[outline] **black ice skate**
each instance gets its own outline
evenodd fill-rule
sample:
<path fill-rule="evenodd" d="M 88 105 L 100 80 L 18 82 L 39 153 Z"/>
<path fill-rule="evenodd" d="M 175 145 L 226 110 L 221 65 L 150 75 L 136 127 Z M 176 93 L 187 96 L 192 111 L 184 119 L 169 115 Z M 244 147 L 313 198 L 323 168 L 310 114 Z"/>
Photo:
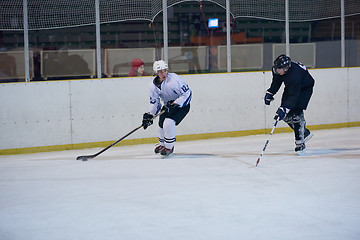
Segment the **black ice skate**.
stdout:
<path fill-rule="evenodd" d="M 165 147 L 161 145 L 158 145 L 154 150 L 155 154 L 161 153 L 164 148 L 165 150 Z"/>
<path fill-rule="evenodd" d="M 306 129 L 308 131 L 305 131 L 304 138 L 304 143 L 307 143 L 313 136 L 313 135 L 310 131 Z"/>
<path fill-rule="evenodd" d="M 168 149 L 164 147 L 165 148 L 161 151 L 161 155 L 164 157 L 166 157 L 173 153 L 174 149 L 174 146 L 172 149 Z"/>
<path fill-rule="evenodd" d="M 304 152 L 305 148 L 306 148 L 305 143 L 296 143 L 295 152 L 298 154 L 302 154 Z"/>

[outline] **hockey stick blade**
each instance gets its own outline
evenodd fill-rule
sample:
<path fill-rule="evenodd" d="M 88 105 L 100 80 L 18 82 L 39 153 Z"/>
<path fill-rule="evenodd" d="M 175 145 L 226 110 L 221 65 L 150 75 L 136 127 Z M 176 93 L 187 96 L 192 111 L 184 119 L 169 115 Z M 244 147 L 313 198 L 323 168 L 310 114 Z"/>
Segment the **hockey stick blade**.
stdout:
<path fill-rule="evenodd" d="M 96 157 L 107 150 L 121 141 L 139 129 L 143 127 L 143 125 L 140 125 L 124 136 L 115 142 L 98 152 L 98 153 L 91 155 L 78 156 L 76 159 L 77 160 L 88 161 L 86 160 L 94 158 Z M 166 111 L 162 111 L 160 112 L 151 119 L 155 119 L 158 116 L 164 113 Z"/>
<path fill-rule="evenodd" d="M 141 124 L 140 126 L 139 126 L 115 142 L 105 148 L 97 153 L 93 155 L 78 156 L 76 159 L 77 160 L 87 161 L 89 159 L 94 158 L 107 150 L 124 139 L 133 133 L 137 130 L 143 127 Z"/>
<path fill-rule="evenodd" d="M 91 155 L 87 156 L 79 156 L 75 159 L 77 160 L 88 161 L 86 160 L 90 159 L 94 157 Z"/>

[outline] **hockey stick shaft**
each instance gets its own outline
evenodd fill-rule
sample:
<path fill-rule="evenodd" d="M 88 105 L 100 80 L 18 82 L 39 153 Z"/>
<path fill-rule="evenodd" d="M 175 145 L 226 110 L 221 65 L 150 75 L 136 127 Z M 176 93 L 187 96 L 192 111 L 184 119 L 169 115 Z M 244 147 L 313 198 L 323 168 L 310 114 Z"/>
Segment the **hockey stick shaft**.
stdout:
<path fill-rule="evenodd" d="M 272 135 L 276 127 L 279 120 L 277 119 L 279 118 L 277 118 L 274 124 L 271 132 L 268 137 L 268 139 L 267 139 L 262 151 L 258 159 L 257 160 L 256 165 L 257 167 L 263 155 L 270 140 L 270 138 Z"/>
<path fill-rule="evenodd" d="M 88 161 L 86 160 L 94 158 L 96 157 L 107 150 L 121 141 L 139 129 L 143 127 L 143 125 L 140 125 L 131 131 L 121 138 L 105 148 L 98 152 L 92 155 L 77 156 L 76 160 Z M 153 121 L 156 117 L 157 117 L 165 112 L 166 111 L 161 111 L 152 118 Z"/>

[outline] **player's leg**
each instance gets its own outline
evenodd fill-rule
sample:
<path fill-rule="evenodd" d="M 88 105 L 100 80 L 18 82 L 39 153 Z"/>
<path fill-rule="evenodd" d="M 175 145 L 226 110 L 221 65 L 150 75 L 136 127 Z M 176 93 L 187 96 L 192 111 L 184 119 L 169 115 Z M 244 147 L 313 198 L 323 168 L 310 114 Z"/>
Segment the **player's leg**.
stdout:
<path fill-rule="evenodd" d="M 293 118 L 295 117 L 296 118 L 294 114 L 295 114 L 296 111 L 291 110 L 285 117 L 284 120 L 294 131 L 295 133 L 294 123 Z M 313 135 L 310 131 L 310 130 L 306 128 L 306 120 L 304 123 L 304 143 L 307 143 L 313 136 Z"/>
<path fill-rule="evenodd" d="M 288 114 L 285 116 L 283 120 L 288 124 L 288 126 L 294 130 L 294 126 L 293 119 L 294 111 L 292 110 L 290 110 Z"/>
<path fill-rule="evenodd" d="M 304 118 L 304 114 L 302 109 L 293 109 L 285 116 L 284 121 L 293 129 L 295 136 L 295 142 L 296 148 L 295 146 L 295 151 L 301 151 L 305 149 L 305 140 L 304 142 L 305 136 L 305 132 L 310 135 L 310 131 L 305 131 L 306 127 L 305 129 L 306 122 Z"/>
<path fill-rule="evenodd" d="M 158 141 L 159 141 L 157 146 L 155 147 L 154 152 L 157 153 L 161 153 L 161 152 L 165 147 L 164 133 L 163 124 L 165 119 L 165 115 L 163 113 L 161 116 L 160 114 L 159 120 L 158 137 Z"/>
<path fill-rule="evenodd" d="M 163 125 L 164 139 L 164 144 L 165 148 L 162 149 L 161 154 L 162 155 L 168 155 L 172 153 L 174 149 L 174 145 L 176 140 L 175 136 L 176 132 L 175 126 L 175 122 L 174 120 L 169 118 L 165 118 Z"/>
<path fill-rule="evenodd" d="M 174 150 L 174 146 L 176 139 L 175 127 L 183 120 L 188 113 L 190 109 L 190 105 L 184 106 L 186 107 L 176 109 L 172 112 L 164 115 L 164 119 L 162 123 L 164 130 L 164 145 L 165 147 L 161 152 L 162 155 L 167 155 L 171 154 Z M 160 122 L 159 125 L 160 127 Z"/>
<path fill-rule="evenodd" d="M 306 122 L 304 118 L 304 115 L 303 110 L 297 109 L 298 110 L 294 111 L 293 119 L 295 138 L 295 142 L 296 146 L 295 151 L 297 152 L 302 151 L 306 148 L 304 140 L 305 132 L 305 128 Z"/>

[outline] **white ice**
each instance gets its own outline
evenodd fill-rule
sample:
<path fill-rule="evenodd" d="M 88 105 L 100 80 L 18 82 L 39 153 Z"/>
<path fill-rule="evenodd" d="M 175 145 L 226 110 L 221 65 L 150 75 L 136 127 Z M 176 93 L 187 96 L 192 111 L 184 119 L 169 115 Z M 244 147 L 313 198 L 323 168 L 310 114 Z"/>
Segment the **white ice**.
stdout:
<path fill-rule="evenodd" d="M 215 139 L 176 143 L 174 156 L 163 159 L 153 153 L 154 144 L 111 148 L 96 158 L 85 162 L 74 160 L 79 155 L 94 154 L 103 148 L 7 156 L 0 156 L 0 240 L 194 240 L 344 240 L 360 240 L 360 127 L 313 131 L 315 136 L 309 141 L 304 156 L 297 156 L 294 152 L 293 133 L 274 133 L 258 167 L 254 166 L 269 135 Z"/>

